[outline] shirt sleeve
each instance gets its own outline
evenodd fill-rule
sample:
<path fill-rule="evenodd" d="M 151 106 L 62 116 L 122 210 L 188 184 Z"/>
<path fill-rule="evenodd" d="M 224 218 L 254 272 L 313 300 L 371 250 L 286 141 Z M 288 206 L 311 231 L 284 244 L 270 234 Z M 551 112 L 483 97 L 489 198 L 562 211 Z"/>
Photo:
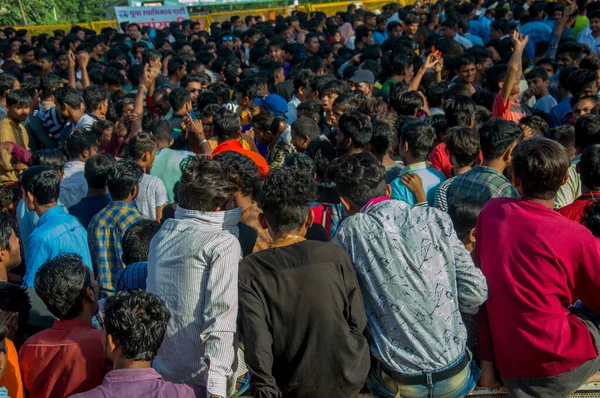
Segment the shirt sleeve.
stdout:
<path fill-rule="evenodd" d="M 168 199 L 168 196 L 166 188 L 162 180 L 158 178 L 156 178 L 155 183 L 155 202 L 157 207 L 163 206 L 167 203 Z"/>
<path fill-rule="evenodd" d="M 34 235 L 29 237 L 29 243 L 26 257 L 27 261 L 26 266 L 26 272 L 23 278 L 24 285 L 30 287 L 34 287 L 35 276 L 40 266 L 51 257 L 51 252 L 45 243 Z"/>
<path fill-rule="evenodd" d="M 391 185 L 392 189 L 392 193 L 391 198 L 395 200 L 400 200 L 412 206 L 416 203 L 414 196 L 406 186 L 401 182 L 400 178 L 398 178 L 393 181 Z"/>
<path fill-rule="evenodd" d="M 600 314 L 600 296 L 597 292 L 600 285 L 600 241 L 586 231 L 587 236 L 580 240 L 580 249 L 581 257 L 575 277 L 575 285 L 576 293 L 582 302 L 596 314 Z"/>
<path fill-rule="evenodd" d="M 568 170 L 569 175 L 565 184 L 561 186 L 557 193 L 555 200 L 555 208 L 560 208 L 573 203 L 575 199 L 579 196 L 580 191 L 579 176 L 577 173 L 575 166 L 571 165 Z"/>
<path fill-rule="evenodd" d="M 252 382 L 251 385 L 253 397 L 266 398 L 278 398 L 280 394 L 275 378 L 272 374 L 273 360 L 272 347 L 273 339 L 268 325 L 266 321 L 266 314 L 263 304 L 260 299 L 252 289 L 241 284 L 239 285 L 239 303 L 240 307 L 241 329 L 245 345 L 244 357 L 251 373 Z"/>
<path fill-rule="evenodd" d="M 477 314 L 477 356 L 481 359 L 494 362 L 495 358 L 493 345 L 489 323 L 489 317 L 486 304 L 484 303 L 479 310 Z M 479 217 L 475 232 L 476 240 L 480 240 L 480 234 L 482 229 L 479 225 L 484 223 L 482 213 Z M 476 245 L 473 254 L 474 263 L 480 270 L 480 259 L 479 252 Z"/>
<path fill-rule="evenodd" d="M 341 257 L 343 266 L 341 267 L 342 275 L 346 289 L 349 308 L 348 312 L 347 321 L 351 332 L 355 334 L 363 334 L 364 331 L 367 325 L 367 321 L 364 304 L 352 262 L 346 252 Z"/>
<path fill-rule="evenodd" d="M 209 363 L 207 386 L 208 393 L 224 397 L 227 397 L 227 380 L 233 376 L 233 365 L 236 354 L 236 349 L 234 340 L 238 310 L 238 265 L 241 254 L 241 248 L 236 238 L 232 236 L 228 241 L 224 242 L 214 251 L 206 288 L 204 302 L 207 303 L 203 311 L 203 316 L 206 325 L 210 325 L 202 333 L 201 338 L 205 345 L 205 353 Z"/>

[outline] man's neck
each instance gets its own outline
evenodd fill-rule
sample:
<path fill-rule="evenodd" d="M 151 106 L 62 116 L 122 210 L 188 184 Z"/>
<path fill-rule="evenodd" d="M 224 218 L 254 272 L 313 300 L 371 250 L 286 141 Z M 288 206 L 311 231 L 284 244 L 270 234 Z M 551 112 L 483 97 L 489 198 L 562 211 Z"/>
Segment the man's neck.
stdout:
<path fill-rule="evenodd" d="M 127 199 L 119 200 L 114 200 L 115 203 L 122 203 L 131 205 L 133 201 L 133 199 L 131 198 L 125 198 Z"/>
<path fill-rule="evenodd" d="M 506 167 L 506 163 L 500 159 L 492 159 L 490 160 L 484 159 L 482 163 L 482 166 L 488 167 L 494 169 L 500 173 L 503 173 Z"/>
<path fill-rule="evenodd" d="M 120 358 L 113 360 L 113 370 L 122 369 L 144 369 L 151 368 L 151 361 L 135 361 L 129 360 L 125 358 L 120 357 Z"/>
<path fill-rule="evenodd" d="M 470 166 L 461 167 L 459 166 L 455 166 L 454 169 L 454 174 L 455 176 L 463 174 L 471 170 L 473 168 Z"/>
<path fill-rule="evenodd" d="M 171 76 L 169 77 L 169 81 L 172 85 L 173 83 L 173 86 L 177 87 L 177 86 L 179 82 L 179 78 L 178 80 L 177 76 Z"/>
<path fill-rule="evenodd" d="M 35 209 L 35 213 L 40 217 L 44 214 L 49 210 L 57 206 L 57 202 L 54 202 L 46 205 L 38 206 Z"/>
<path fill-rule="evenodd" d="M 156 151 L 159 151 L 166 148 L 169 148 L 169 143 L 167 142 L 163 142 L 157 141 L 156 144 L 157 146 Z"/>
<path fill-rule="evenodd" d="M 529 196 L 524 196 L 523 195 L 522 200 L 527 200 L 536 203 L 541 204 L 551 209 L 555 208 L 554 207 L 555 198 L 554 197 L 550 199 L 543 199 L 528 197 Z"/>
<path fill-rule="evenodd" d="M 87 197 L 89 197 L 101 195 L 106 195 L 107 193 L 107 189 L 105 188 L 101 189 L 97 189 L 89 188 L 89 186 L 88 185 Z"/>
<path fill-rule="evenodd" d="M 537 101 L 538 100 L 550 94 L 549 93 L 548 91 L 545 92 L 540 92 L 536 97 Z"/>
<path fill-rule="evenodd" d="M 7 270 L 5 266 L 0 266 L 0 282 L 7 282 L 8 280 L 7 274 Z"/>
<path fill-rule="evenodd" d="M 92 112 L 90 112 L 90 115 L 92 115 L 98 118 L 103 120 L 105 119 L 105 115 L 100 112 L 100 110 L 96 110 Z"/>

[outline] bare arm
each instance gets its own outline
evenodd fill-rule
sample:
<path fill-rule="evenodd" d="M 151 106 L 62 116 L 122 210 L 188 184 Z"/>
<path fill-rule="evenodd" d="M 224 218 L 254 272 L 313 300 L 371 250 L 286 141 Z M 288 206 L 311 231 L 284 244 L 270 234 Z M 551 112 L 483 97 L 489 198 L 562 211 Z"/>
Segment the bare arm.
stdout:
<path fill-rule="evenodd" d="M 84 89 L 91 85 L 90 79 L 88 74 L 87 67 L 89 63 L 90 57 L 88 53 L 86 52 L 81 52 L 77 57 L 77 58 L 79 62 L 79 69 L 81 73 L 81 81 L 83 89 Z"/>
<path fill-rule="evenodd" d="M 422 78 L 426 72 L 428 70 L 434 67 L 435 64 L 439 62 L 440 57 L 438 55 L 431 53 L 427 58 L 425 62 L 414 78 L 409 86 L 408 91 L 417 91 L 421 82 Z"/>
<path fill-rule="evenodd" d="M 75 56 L 72 51 L 69 51 L 67 57 L 68 55 L 68 78 L 69 86 L 74 87 L 72 88 L 77 89 L 76 70 L 76 60 Z"/>
<path fill-rule="evenodd" d="M 501 91 L 505 106 L 509 102 L 512 90 L 516 84 L 518 84 L 522 74 L 522 55 L 528 41 L 528 37 L 523 37 L 517 29 L 511 36 L 514 50 L 508 65 L 508 72 L 505 78 Z"/>

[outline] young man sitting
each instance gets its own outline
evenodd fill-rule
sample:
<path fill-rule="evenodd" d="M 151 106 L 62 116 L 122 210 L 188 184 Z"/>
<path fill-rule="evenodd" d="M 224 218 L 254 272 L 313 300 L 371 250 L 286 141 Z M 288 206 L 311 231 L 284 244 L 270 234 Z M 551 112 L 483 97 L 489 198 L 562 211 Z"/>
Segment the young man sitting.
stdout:
<path fill-rule="evenodd" d="M 105 365 L 102 344 L 102 332 L 92 326 L 92 320 L 98 311 L 98 285 L 92 272 L 76 254 L 62 254 L 41 266 L 35 278 L 35 292 L 54 316 L 58 319 L 52 329 L 47 329 L 34 335 L 25 342 L 19 351 L 20 366 L 25 388 L 30 392 L 30 396 L 47 398 L 55 396 L 66 397 L 92 389 L 100 384 L 107 370 Z"/>
<path fill-rule="evenodd" d="M 560 144 L 546 138 L 538 137 L 520 143 L 513 152 L 513 179 L 522 199 L 504 198 L 489 201 L 479 216 L 475 234 L 476 240 L 475 261 L 485 275 L 489 285 L 489 299 L 479 313 L 478 352 L 482 362 L 482 376 L 480 383 L 485 386 L 494 386 L 499 384 L 495 377 L 495 366 L 512 397 L 566 397 L 573 393 L 600 369 L 600 334 L 597 324 L 584 312 L 571 306 L 578 299 L 595 314 L 600 314 L 598 269 L 600 265 L 600 241 L 585 227 L 567 219 L 553 210 L 555 195 L 561 185 L 565 183 L 570 162 L 567 152 Z"/>
<path fill-rule="evenodd" d="M 373 364 L 368 383 L 375 396 L 423 396 L 434 390 L 436 395 L 451 398 L 465 397 L 475 386 L 480 372 L 466 349 L 467 333 L 459 312 L 475 314 L 487 296 L 486 281 L 457 237 L 448 215 L 428 207 L 411 207 L 404 202 L 388 199 L 392 189 L 385 182 L 385 169 L 370 153 L 342 157 L 333 162 L 327 173 L 337 186 L 345 212 L 350 215 L 337 230 L 332 242 L 342 247 L 349 253 L 357 274 L 368 316 L 367 335 L 374 337 L 370 342 Z"/>
<path fill-rule="evenodd" d="M 151 362 L 157 354 L 163 340 L 171 314 L 164 301 L 154 295 L 140 291 L 133 292 L 120 292 L 108 298 L 104 305 L 104 325 L 102 342 L 104 347 L 105 362 L 112 364 L 112 370 L 106 374 L 101 385 L 85 393 L 74 395 L 73 398 L 97 398 L 109 396 L 115 396 L 132 398 L 161 397 L 194 398 L 195 394 L 191 387 L 184 385 L 178 385 L 167 382 L 151 367 Z"/>
<path fill-rule="evenodd" d="M 363 334 L 367 322 L 358 285 L 350 259 L 342 249 L 330 243 L 306 240 L 305 235 L 313 220 L 310 204 L 317 196 L 317 186 L 310 173 L 290 166 L 273 170 L 262 185 L 258 203 L 264 213 L 259 216 L 261 227 L 268 230 L 273 240 L 270 248 L 246 257 L 240 264 L 239 279 L 240 325 L 245 345 L 244 355 L 252 374 L 251 387 L 253 396 L 280 395 L 288 397 L 324 396 L 341 398 L 357 396 L 365 381 L 369 367 L 369 351 L 367 341 Z M 320 358 L 314 362 L 315 354 Z"/>
<path fill-rule="evenodd" d="M 434 146 L 436 135 L 434 128 L 422 122 L 412 122 L 402 127 L 399 137 L 400 144 L 399 148 L 401 157 L 403 162 L 406 167 L 400 172 L 398 178 L 391 182 L 392 192 L 391 198 L 403 201 L 412 206 L 417 204 L 415 196 L 401 180 L 402 176 L 413 173 L 417 174 L 421 178 L 423 185 L 423 189 L 429 205 L 433 205 L 434 197 L 436 191 L 439 185 L 446 179 L 444 174 L 440 171 L 436 169 L 427 161 Z"/>

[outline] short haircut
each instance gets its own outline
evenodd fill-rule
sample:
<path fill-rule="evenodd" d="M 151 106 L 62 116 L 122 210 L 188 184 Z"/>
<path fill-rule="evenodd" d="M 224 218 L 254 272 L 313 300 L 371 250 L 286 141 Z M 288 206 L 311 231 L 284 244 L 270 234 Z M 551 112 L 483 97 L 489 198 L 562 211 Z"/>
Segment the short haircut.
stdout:
<path fill-rule="evenodd" d="M 289 167 L 296 168 L 297 170 L 308 174 L 312 177 L 316 171 L 313 159 L 303 153 L 296 152 L 285 155 L 284 166 Z"/>
<path fill-rule="evenodd" d="M 600 144 L 592 145 L 586 148 L 581 155 L 580 164 L 581 171 L 580 172 L 582 184 L 593 191 L 596 191 L 600 190 Z"/>
<path fill-rule="evenodd" d="M 219 143 L 238 138 L 240 133 L 241 120 L 237 114 L 229 111 L 226 108 L 222 108 L 213 115 L 213 127 L 214 133 Z"/>
<path fill-rule="evenodd" d="M 555 141 L 542 137 L 536 137 L 519 143 L 512 152 L 512 162 L 513 174 L 521 179 L 520 185 L 523 195 L 529 197 L 546 200 L 553 199 L 561 186 L 565 177 L 570 164 L 570 159 L 564 147 Z"/>
<path fill-rule="evenodd" d="M 341 196 L 352 200 L 358 207 L 362 207 L 372 198 L 386 196 L 385 168 L 372 154 L 365 152 L 352 155 L 345 155 L 338 158 L 333 161 L 327 171 L 327 175 L 328 179 L 334 182 Z"/>
<path fill-rule="evenodd" d="M 325 179 L 327 170 L 330 164 L 337 156 L 336 150 L 333 144 L 328 140 L 317 140 L 310 142 L 305 152 L 303 152 L 313 160 L 316 176 L 320 179 Z"/>
<path fill-rule="evenodd" d="M 476 226 L 478 217 L 485 203 L 482 197 L 460 197 L 451 201 L 448 208 L 448 212 L 458 237 L 463 240 Z"/>
<path fill-rule="evenodd" d="M 156 144 L 154 138 L 148 133 L 139 133 L 130 140 L 128 149 L 130 158 L 136 161 L 140 160 L 145 153 L 150 152 L 150 153 L 154 152 L 156 148 Z"/>
<path fill-rule="evenodd" d="M 567 80 L 567 87 L 570 92 L 574 95 L 581 92 L 588 90 L 592 87 L 595 82 L 597 77 L 596 72 L 586 69 L 575 69 L 569 76 Z"/>
<path fill-rule="evenodd" d="M 576 121 L 575 126 L 575 147 L 578 148 L 581 152 L 590 145 L 600 144 L 600 115 L 595 115 L 590 114 L 579 117 Z"/>
<path fill-rule="evenodd" d="M 7 91 L 12 90 L 14 89 L 15 83 L 17 80 L 16 78 L 12 76 L 5 73 L 4 74 L 0 74 L 0 97 L 2 97 L 6 96 L 7 92 Z"/>
<path fill-rule="evenodd" d="M 300 117 L 292 124 L 291 129 L 292 134 L 296 135 L 300 137 L 308 137 L 312 140 L 315 140 L 319 138 L 321 134 L 321 131 L 318 125 L 313 119 L 306 117 Z"/>
<path fill-rule="evenodd" d="M 557 63 L 554 59 L 550 58 L 544 58 L 538 61 L 537 60 L 536 66 L 541 66 L 546 65 L 546 64 L 551 66 L 553 70 L 553 73 L 557 73 L 556 72 L 558 68 Z"/>
<path fill-rule="evenodd" d="M 563 43 L 558 47 L 556 56 L 558 56 L 561 54 L 568 53 L 569 57 L 575 60 L 581 60 L 584 52 L 584 48 L 582 44 L 574 41 L 568 41 Z"/>
<path fill-rule="evenodd" d="M 30 94 L 24 89 L 11 90 L 12 91 L 6 95 L 6 105 L 17 108 L 26 108 L 31 106 L 32 98 Z"/>
<path fill-rule="evenodd" d="M 60 173 L 47 166 L 33 166 L 24 171 L 21 175 L 20 179 L 21 185 L 24 191 L 32 194 L 40 205 L 46 205 L 56 202 L 58 199 L 60 187 Z"/>
<path fill-rule="evenodd" d="M 362 149 L 366 148 L 371 139 L 372 133 L 372 125 L 370 119 L 365 115 L 359 112 L 353 111 L 341 116 L 339 120 L 339 129 L 345 138 L 351 138 L 355 148 Z"/>
<path fill-rule="evenodd" d="M 498 64 L 500 65 L 495 65 L 490 68 L 486 71 L 486 80 L 488 84 L 488 88 L 494 93 L 500 91 L 500 83 L 503 82 L 508 70 L 507 65 L 503 64 Z"/>
<path fill-rule="evenodd" d="M 241 185 L 241 191 L 243 195 L 256 198 L 257 194 L 258 185 L 260 181 L 260 177 L 258 169 L 255 162 L 248 157 L 236 152 L 230 151 L 225 151 L 216 155 L 213 159 L 228 166 L 238 173 Z"/>
<path fill-rule="evenodd" d="M 52 314 L 60 320 L 69 320 L 78 316 L 83 309 L 83 303 L 87 288 L 92 284 L 90 272 L 80 256 L 76 254 L 61 254 L 43 264 L 36 273 L 34 285 L 37 294 Z"/>
<path fill-rule="evenodd" d="M 116 201 L 125 200 L 140 182 L 144 174 L 141 166 L 137 165 L 134 160 L 129 159 L 116 161 L 109 169 L 107 175 L 107 184 L 112 200 Z"/>
<path fill-rule="evenodd" d="M 256 79 L 250 78 L 244 78 L 237 83 L 236 88 L 237 92 L 241 94 L 242 97 L 247 97 L 250 101 L 254 98 L 261 97 L 263 96 L 263 86 Z"/>
<path fill-rule="evenodd" d="M 476 105 L 473 99 L 469 96 L 458 96 L 444 102 L 444 114 L 446 117 L 448 127 L 470 127 L 470 123 L 475 121 Z"/>
<path fill-rule="evenodd" d="M 83 102 L 83 98 L 79 95 L 78 91 L 73 88 L 69 86 L 64 86 L 56 89 L 54 93 L 57 104 L 67 105 L 74 109 L 79 108 Z"/>
<path fill-rule="evenodd" d="M 175 88 L 169 95 L 169 102 L 174 112 L 178 112 L 183 108 L 186 103 L 191 103 L 190 92 L 185 88 Z"/>
<path fill-rule="evenodd" d="M 270 226 L 274 231 L 281 232 L 288 232 L 300 229 L 304 223 L 310 209 L 310 203 L 317 199 L 317 188 L 316 183 L 310 174 L 293 167 L 281 167 L 272 170 L 262 185 L 258 198 L 258 205 L 262 210 Z"/>
<path fill-rule="evenodd" d="M 426 97 L 430 107 L 441 107 L 443 101 L 444 95 L 447 89 L 448 85 L 446 82 L 435 82 L 426 87 Z"/>
<path fill-rule="evenodd" d="M 66 150 L 68 155 L 70 159 L 76 158 L 83 154 L 83 151 L 88 150 L 97 144 L 97 138 L 96 134 L 92 129 L 88 128 L 79 128 L 73 130 L 69 135 L 66 141 Z"/>
<path fill-rule="evenodd" d="M 184 62 L 179 58 L 174 57 L 169 60 L 167 65 L 168 75 L 171 76 L 175 74 L 184 67 Z"/>
<path fill-rule="evenodd" d="M 303 117 L 308 117 L 314 120 L 319 121 L 322 119 L 324 111 L 323 102 L 319 100 L 309 100 L 301 102 L 297 107 L 296 110 L 298 118 Z"/>
<path fill-rule="evenodd" d="M 121 291 L 107 299 L 104 305 L 104 327 L 107 335 L 111 336 L 115 345 L 120 348 L 124 357 L 132 361 L 151 361 L 157 354 L 161 346 L 171 315 L 164 301 L 157 296 L 140 290 L 130 292 Z"/>
<path fill-rule="evenodd" d="M 239 189 L 241 185 L 239 177 L 232 169 L 218 162 L 205 157 L 195 156 L 190 156 L 180 163 L 180 167 L 182 174 L 178 190 L 179 206 L 185 209 L 200 211 L 211 212 L 227 203 Z"/>
<path fill-rule="evenodd" d="M 575 130 L 574 126 L 570 125 L 561 125 L 549 129 L 547 132 L 547 137 L 563 145 L 566 149 L 575 148 Z"/>
<path fill-rule="evenodd" d="M 490 160 L 500 158 L 513 143 L 521 139 L 523 135 L 522 129 L 515 122 L 495 118 L 497 119 L 492 119 L 482 125 L 479 131 L 481 149 L 484 159 Z"/>
<path fill-rule="evenodd" d="M 450 156 L 457 164 L 460 167 L 474 166 L 478 161 L 480 150 L 479 136 L 473 129 L 460 127 L 451 129 L 445 140 L 447 150 Z"/>
<path fill-rule="evenodd" d="M 372 151 L 376 154 L 382 156 L 386 154 L 389 150 L 392 144 L 394 133 L 394 128 L 386 123 L 376 121 L 373 123 L 372 130 L 372 135 L 370 143 Z"/>
<path fill-rule="evenodd" d="M 526 80 L 534 80 L 532 79 L 539 78 L 543 80 L 543 81 L 547 81 L 549 77 L 548 76 L 546 69 L 541 66 L 536 66 L 530 71 L 526 74 Z"/>
<path fill-rule="evenodd" d="M 335 79 L 327 82 L 324 86 L 322 92 L 320 92 L 321 97 L 326 94 L 335 94 L 339 96 L 340 95 L 346 93 L 350 91 L 347 85 L 343 82 L 339 80 Z"/>
<path fill-rule="evenodd" d="M 67 160 L 65 155 L 57 149 L 43 149 L 37 151 L 32 154 L 31 161 L 31 166 L 46 166 L 60 173 L 64 171 L 64 166 Z"/>
<path fill-rule="evenodd" d="M 301 71 L 295 76 L 293 80 L 294 90 L 297 91 L 301 88 L 311 87 L 311 82 L 314 78 L 315 74 L 310 71 L 304 70 Z"/>
<path fill-rule="evenodd" d="M 27 332 L 29 319 L 31 310 L 31 303 L 27 288 L 10 282 L 0 282 L 0 312 L 5 313 L 13 312 L 18 314 L 17 332 L 13 340 L 18 347 L 22 343 Z M 0 324 L 4 321 L 0 318 Z"/>
<path fill-rule="evenodd" d="M 414 116 L 424 105 L 422 98 L 417 91 L 403 92 L 400 96 L 396 98 L 395 94 L 399 92 L 396 90 L 392 92 L 390 100 L 391 105 L 398 115 Z"/>
<path fill-rule="evenodd" d="M 595 106 L 598 102 L 598 96 L 588 91 L 582 91 L 572 96 L 570 102 L 571 107 L 573 107 L 579 102 L 583 100 L 591 100 L 594 104 Z"/>
<path fill-rule="evenodd" d="M 113 67 L 108 67 L 104 70 L 103 75 L 103 80 L 105 84 L 112 85 L 119 85 L 121 86 L 125 84 L 126 80 L 122 73 L 117 69 Z"/>
<path fill-rule="evenodd" d="M 408 144 L 408 150 L 416 160 L 426 160 L 430 155 L 435 143 L 436 137 L 436 133 L 433 127 L 421 121 L 406 124 L 401 128 L 399 137 L 401 144 L 406 143 Z"/>
<path fill-rule="evenodd" d="M 476 64 L 476 61 L 474 57 L 468 54 L 464 54 L 460 56 L 459 55 L 456 66 L 458 70 L 459 68 L 463 66 L 474 65 Z"/>
<path fill-rule="evenodd" d="M 528 116 L 524 117 L 520 120 L 520 124 L 527 126 L 532 130 L 532 136 L 544 136 L 549 127 L 547 122 L 543 118 L 539 116 L 531 115 L 533 116 Z"/>
<path fill-rule="evenodd" d="M 102 189 L 107 187 L 107 176 L 109 168 L 117 161 L 111 156 L 103 154 L 98 154 L 87 159 L 84 168 L 84 176 L 90 189 Z"/>
<path fill-rule="evenodd" d="M 40 87 L 41 93 L 40 98 L 45 99 L 54 94 L 56 89 L 62 84 L 62 78 L 54 73 L 48 73 L 50 74 L 43 75 L 40 80 Z"/>
<path fill-rule="evenodd" d="M 86 112 L 90 113 L 97 110 L 100 105 L 109 99 L 110 95 L 108 91 L 105 87 L 98 85 L 91 85 L 85 89 L 83 93 L 83 97 L 86 108 Z"/>
<path fill-rule="evenodd" d="M 123 256 L 123 262 L 127 265 L 138 262 L 144 262 L 148 260 L 149 249 L 151 240 L 160 228 L 160 223 L 153 220 L 145 219 L 132 224 L 125 232 L 121 241 Z"/>
<path fill-rule="evenodd" d="M 579 66 L 580 68 L 584 69 L 588 69 L 593 71 L 597 71 L 600 67 L 600 56 L 594 53 L 591 53 L 591 54 L 585 57 L 580 61 Z"/>
<path fill-rule="evenodd" d="M 157 120 L 151 127 L 151 131 L 154 137 L 157 142 L 168 143 L 173 139 L 173 129 L 168 121 L 164 120 Z"/>

